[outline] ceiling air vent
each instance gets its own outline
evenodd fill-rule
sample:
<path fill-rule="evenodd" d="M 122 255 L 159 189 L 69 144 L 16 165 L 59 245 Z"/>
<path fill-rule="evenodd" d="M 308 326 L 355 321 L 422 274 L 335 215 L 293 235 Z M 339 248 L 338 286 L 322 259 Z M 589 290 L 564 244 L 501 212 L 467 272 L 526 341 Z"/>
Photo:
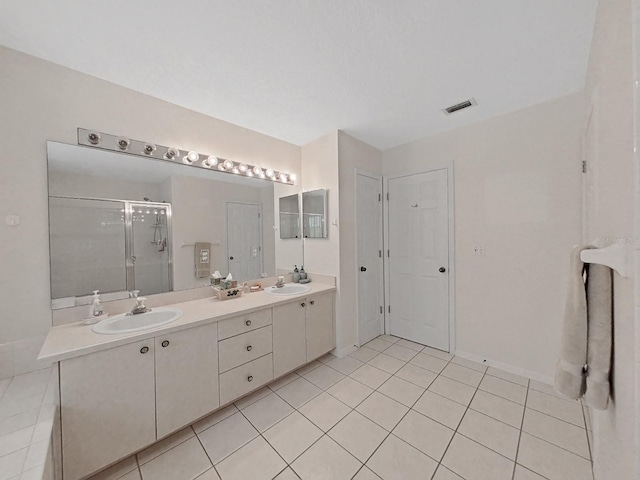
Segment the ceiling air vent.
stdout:
<path fill-rule="evenodd" d="M 441 110 L 447 115 L 449 115 L 460 110 L 473 106 L 477 105 L 477 101 L 473 98 L 468 99 L 462 102 L 448 107 Z"/>

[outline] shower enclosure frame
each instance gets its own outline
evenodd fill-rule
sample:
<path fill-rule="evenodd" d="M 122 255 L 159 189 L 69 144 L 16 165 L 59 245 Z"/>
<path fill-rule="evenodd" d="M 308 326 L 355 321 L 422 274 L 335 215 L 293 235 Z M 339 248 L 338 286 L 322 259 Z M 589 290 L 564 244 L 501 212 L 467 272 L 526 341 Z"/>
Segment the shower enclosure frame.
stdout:
<path fill-rule="evenodd" d="M 168 268 L 168 292 L 173 291 L 173 249 L 172 226 L 172 207 L 170 203 L 146 201 L 138 201 L 118 199 L 77 196 L 51 195 L 52 198 L 58 198 L 78 200 L 117 202 L 124 204 L 124 219 L 125 261 L 126 287 L 127 293 L 136 290 L 135 283 L 135 256 L 133 226 L 133 221 L 134 207 L 137 206 L 147 208 L 163 208 L 166 212 L 165 217 L 166 217 Z"/>

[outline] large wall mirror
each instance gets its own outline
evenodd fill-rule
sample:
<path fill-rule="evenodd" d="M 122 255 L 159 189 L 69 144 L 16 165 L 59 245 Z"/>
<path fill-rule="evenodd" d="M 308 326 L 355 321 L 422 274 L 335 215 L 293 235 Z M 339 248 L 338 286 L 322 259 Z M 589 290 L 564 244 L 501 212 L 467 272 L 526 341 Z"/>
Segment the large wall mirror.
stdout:
<path fill-rule="evenodd" d="M 99 290 L 105 300 L 128 297 L 128 291 L 137 290 L 143 295 L 200 287 L 210 279 L 196 275 L 197 245 L 211 246 L 208 255 L 211 273 L 218 269 L 225 277 L 229 272 L 240 281 L 275 275 L 303 263 L 303 240 L 288 236 L 295 230 L 295 220 L 283 225 L 289 230 L 281 237 L 281 204 L 290 213 L 291 200 L 279 200 L 300 196 L 300 187 L 253 178 L 247 178 L 133 155 L 53 142 L 48 142 L 51 293 L 53 309 L 85 304 L 92 290 Z"/>

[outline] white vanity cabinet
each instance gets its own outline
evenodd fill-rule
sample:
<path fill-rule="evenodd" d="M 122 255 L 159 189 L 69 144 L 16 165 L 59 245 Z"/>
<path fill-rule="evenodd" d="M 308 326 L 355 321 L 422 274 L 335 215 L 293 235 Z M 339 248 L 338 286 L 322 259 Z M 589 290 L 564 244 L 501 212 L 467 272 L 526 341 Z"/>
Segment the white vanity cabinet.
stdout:
<path fill-rule="evenodd" d="M 163 437 L 216 409 L 219 405 L 217 325 L 213 323 L 161 336 L 155 337 L 155 359 L 157 438 Z"/>
<path fill-rule="evenodd" d="M 301 300 L 279 306 L 273 307 L 273 357 L 274 377 L 276 378 L 295 369 L 306 362 L 306 337 L 305 314 L 306 298 Z"/>
<path fill-rule="evenodd" d="M 330 351 L 335 347 L 334 314 L 335 302 L 333 293 L 310 296 L 306 300 L 305 310 L 306 326 L 306 361 L 309 362 Z"/>
<path fill-rule="evenodd" d="M 149 339 L 70 359 L 60 361 L 61 424 L 64 461 L 63 462 L 64 480 L 78 480 L 156 441 L 156 432 L 154 362 L 154 339 Z"/>

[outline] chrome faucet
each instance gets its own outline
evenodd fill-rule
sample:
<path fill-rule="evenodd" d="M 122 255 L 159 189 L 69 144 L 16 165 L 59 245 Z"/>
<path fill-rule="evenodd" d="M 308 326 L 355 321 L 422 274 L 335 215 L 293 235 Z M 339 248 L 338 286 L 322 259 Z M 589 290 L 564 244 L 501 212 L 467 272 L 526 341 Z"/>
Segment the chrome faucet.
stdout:
<path fill-rule="evenodd" d="M 136 304 L 134 307 L 127 315 L 135 315 L 149 312 L 152 310 L 146 307 L 144 303 L 147 299 L 143 297 L 138 297 L 139 290 L 135 290 L 131 292 L 131 296 L 136 299 Z"/>
<path fill-rule="evenodd" d="M 275 285 L 275 287 L 280 288 L 284 287 L 285 283 L 284 281 L 284 277 L 283 276 L 279 276 Z"/>

